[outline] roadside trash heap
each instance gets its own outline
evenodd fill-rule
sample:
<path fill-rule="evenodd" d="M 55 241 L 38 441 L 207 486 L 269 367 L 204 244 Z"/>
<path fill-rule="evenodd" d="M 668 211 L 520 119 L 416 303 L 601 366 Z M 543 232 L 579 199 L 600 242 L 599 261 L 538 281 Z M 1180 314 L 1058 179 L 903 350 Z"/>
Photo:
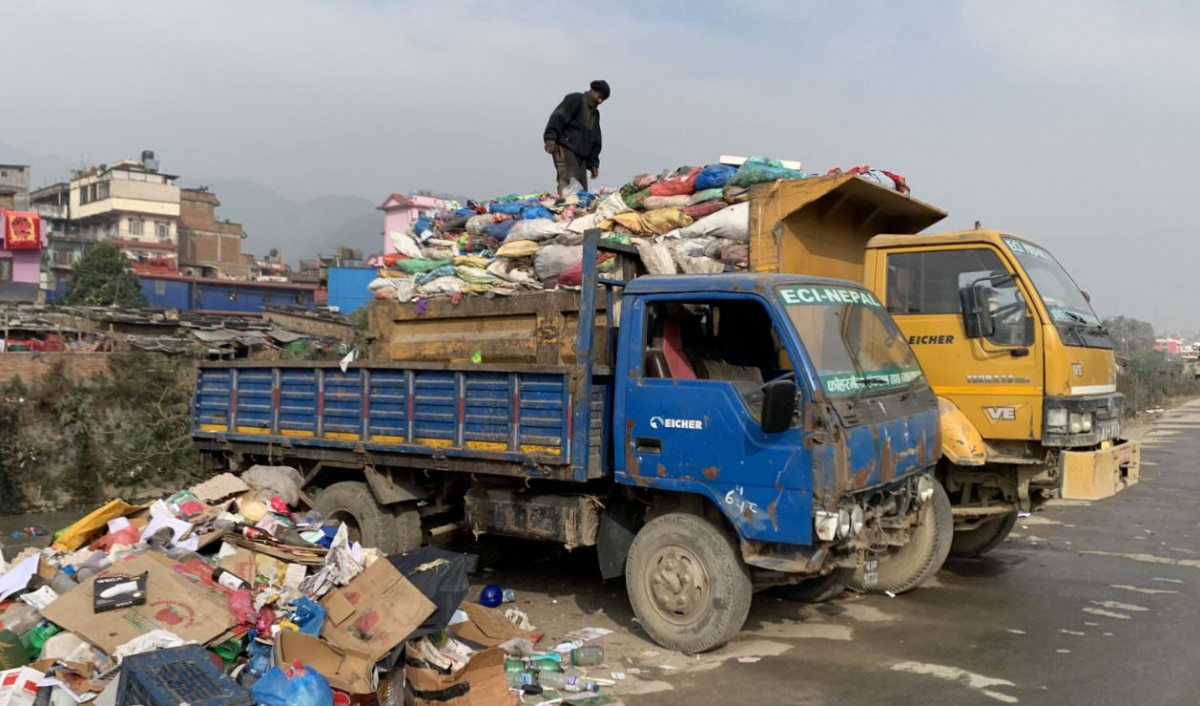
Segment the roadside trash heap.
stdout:
<path fill-rule="evenodd" d="M 474 706 L 517 703 L 519 697 L 579 704 L 616 681 L 589 677 L 587 667 L 603 664 L 603 648 L 594 641 L 609 631 L 593 628 L 566 635 L 546 649 L 537 647 L 544 638 L 519 609 L 502 606 L 512 595 L 494 584 L 485 587 L 478 601 L 467 601 L 469 556 L 432 547 L 390 556 L 352 540 L 349 526 L 320 516 L 302 491 L 299 471 L 283 466 L 255 466 L 239 476 L 227 473 L 144 506 L 112 500 L 54 535 L 52 545 L 27 547 L 0 568 L 0 705 L 97 703 L 123 706 L 214 705 L 313 706 L 357 704 L 459 704 Z"/>
<path fill-rule="evenodd" d="M 682 167 L 657 174 L 640 174 L 618 190 L 595 193 L 571 190 L 563 199 L 547 194 L 511 194 L 485 202 L 468 202 L 468 207 L 421 215 L 406 232 L 387 233 L 395 252 L 385 256 L 377 278 L 367 286 L 375 298 L 405 302 L 437 297 L 457 298 L 468 295 L 512 295 L 525 291 L 579 286 L 582 279 L 582 244 L 585 231 L 596 228 L 606 233 L 604 238 L 633 245 L 650 274 L 701 273 L 744 270 L 748 267 L 749 191 L 754 184 L 813 177 L 769 158 L 756 155 L 738 167 L 721 164 Z M 865 166 L 827 172 L 856 174 L 904 194 L 910 193 L 904 177 Z M 603 271 L 611 253 L 598 263 Z"/>

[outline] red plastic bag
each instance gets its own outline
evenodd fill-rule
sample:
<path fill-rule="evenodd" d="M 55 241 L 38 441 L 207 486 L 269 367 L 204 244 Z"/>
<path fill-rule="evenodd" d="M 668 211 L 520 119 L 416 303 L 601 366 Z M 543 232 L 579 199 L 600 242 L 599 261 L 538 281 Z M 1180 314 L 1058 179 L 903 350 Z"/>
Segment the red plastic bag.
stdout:
<path fill-rule="evenodd" d="M 582 275 L 583 265 L 582 261 L 568 267 L 561 272 L 557 279 L 557 283 L 562 286 L 580 286 L 582 282 Z M 597 257 L 596 261 L 598 267 L 616 256 L 612 253 L 603 253 Z"/>
<path fill-rule="evenodd" d="M 721 210 L 730 205 L 722 200 L 713 200 L 683 207 L 680 209 L 682 213 L 696 220 Z"/>
<path fill-rule="evenodd" d="M 383 262 L 386 267 L 392 267 L 402 260 L 409 259 L 408 257 L 400 253 L 391 253 L 383 255 Z"/>
<path fill-rule="evenodd" d="M 659 196 L 689 195 L 695 192 L 695 180 L 702 169 L 696 168 L 685 175 L 674 177 L 660 181 L 649 187 L 650 195 Z"/>

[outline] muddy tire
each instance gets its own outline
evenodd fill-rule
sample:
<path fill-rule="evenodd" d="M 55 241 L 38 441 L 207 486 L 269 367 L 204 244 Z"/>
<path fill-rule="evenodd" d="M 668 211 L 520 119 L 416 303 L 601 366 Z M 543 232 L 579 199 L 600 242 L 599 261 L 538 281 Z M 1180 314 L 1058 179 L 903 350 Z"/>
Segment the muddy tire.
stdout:
<path fill-rule="evenodd" d="M 385 554 L 395 554 L 399 549 L 398 521 L 394 513 L 387 508 L 378 504 L 368 486 L 361 482 L 346 481 L 333 484 L 319 492 L 314 501 L 314 507 L 327 519 L 337 519 L 347 524 L 351 539 L 362 543 L 363 547 L 375 547 Z"/>
<path fill-rule="evenodd" d="M 797 584 L 773 587 L 769 592 L 780 599 L 796 602 L 815 603 L 825 602 L 834 599 L 843 593 L 854 579 L 855 573 L 855 568 L 838 567 L 826 575 L 806 580 Z"/>
<path fill-rule="evenodd" d="M 951 556 L 959 558 L 972 558 L 981 556 L 990 551 L 1004 541 L 1015 526 L 1018 517 L 1015 511 L 1006 515 L 990 520 L 971 530 L 954 532 L 950 553 Z"/>
<path fill-rule="evenodd" d="M 903 593 L 914 589 L 937 572 L 948 557 L 953 538 L 953 518 L 949 499 L 941 484 L 935 481 L 933 498 L 923 514 L 921 523 L 912 530 L 909 543 L 879 558 L 878 578 L 874 586 L 865 586 L 863 567 L 859 567 L 851 584 L 854 589 L 866 593 Z"/>
<path fill-rule="evenodd" d="M 641 626 L 654 641 L 665 648 L 691 654 L 703 652 L 723 645 L 741 630 L 748 615 L 752 594 L 751 580 L 738 548 L 726 530 L 698 516 L 682 513 L 670 513 L 655 518 L 642 527 L 631 544 L 626 563 L 626 585 L 632 608 Z"/>

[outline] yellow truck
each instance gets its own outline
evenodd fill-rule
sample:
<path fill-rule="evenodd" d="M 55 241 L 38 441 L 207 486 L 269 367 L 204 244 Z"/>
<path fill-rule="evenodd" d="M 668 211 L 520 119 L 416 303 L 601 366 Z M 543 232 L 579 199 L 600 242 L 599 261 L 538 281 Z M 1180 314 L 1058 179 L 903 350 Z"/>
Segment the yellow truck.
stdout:
<path fill-rule="evenodd" d="M 963 232 L 921 233 L 947 215 L 941 210 L 857 176 L 837 175 L 755 186 L 750 193 L 749 266 L 752 272 L 776 272 L 842 278 L 860 282 L 881 298 L 915 352 L 939 400 L 943 445 L 938 475 L 950 497 L 955 519 L 954 556 L 979 556 L 999 544 L 1012 529 L 1020 512 L 1029 512 L 1050 498 L 1094 500 L 1110 496 L 1138 480 L 1139 452 L 1137 443 L 1121 439 L 1123 398 L 1116 390 L 1116 365 L 1111 339 L 1082 291 L 1048 250 L 1020 234 L 979 228 Z"/>

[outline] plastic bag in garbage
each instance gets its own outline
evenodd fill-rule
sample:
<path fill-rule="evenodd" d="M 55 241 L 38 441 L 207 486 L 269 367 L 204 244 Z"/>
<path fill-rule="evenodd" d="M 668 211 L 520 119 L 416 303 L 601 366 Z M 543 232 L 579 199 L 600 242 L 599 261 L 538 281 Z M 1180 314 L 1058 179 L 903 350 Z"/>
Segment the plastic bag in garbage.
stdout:
<path fill-rule="evenodd" d="M 684 206 L 680 209 L 682 213 L 696 220 L 698 220 L 721 210 L 729 206 L 722 200 L 712 200 L 696 204 Z"/>
<path fill-rule="evenodd" d="M 416 279 L 417 286 L 421 286 L 441 277 L 456 276 L 456 272 L 452 264 L 447 264 L 430 271 L 419 275 Z"/>
<path fill-rule="evenodd" d="M 677 208 L 665 208 L 641 213 L 632 212 L 617 215 L 613 220 L 626 228 L 635 235 L 664 234 L 678 228 L 682 228 L 692 224 L 692 219 L 684 214 Z"/>
<path fill-rule="evenodd" d="M 464 282 L 456 276 L 443 276 L 421 285 L 417 287 L 417 291 L 423 296 L 453 295 L 461 292 L 464 285 Z"/>
<path fill-rule="evenodd" d="M 701 169 L 694 181 L 694 185 L 697 192 L 715 189 L 722 189 L 728 181 L 736 172 L 737 168 L 729 165 L 719 164 L 708 165 Z"/>
<path fill-rule="evenodd" d="M 329 706 L 334 703 L 333 692 L 328 682 L 319 672 L 295 660 L 293 664 L 283 669 L 277 666 L 270 669 L 250 688 L 250 693 L 259 706 Z"/>
<path fill-rule="evenodd" d="M 520 217 L 522 220 L 541 219 L 554 219 L 554 213 L 542 205 L 538 204 L 539 205 L 529 206 L 521 210 Z"/>
<path fill-rule="evenodd" d="M 422 258 L 422 252 L 420 247 L 411 235 L 397 231 L 389 232 L 389 237 L 393 247 L 397 252 L 409 258 Z"/>
<path fill-rule="evenodd" d="M 645 198 L 642 203 L 646 211 L 649 211 L 662 208 L 681 208 L 687 206 L 690 200 L 690 195 L 681 195 L 659 196 L 652 195 Z"/>
<path fill-rule="evenodd" d="M 510 219 L 486 226 L 483 230 L 483 235 L 499 242 L 503 242 L 517 221 Z"/>
<path fill-rule="evenodd" d="M 749 203 L 744 203 L 735 204 L 699 219 L 693 223 L 670 233 L 670 237 L 683 238 L 690 238 L 700 236 L 711 236 L 744 242 L 748 241 L 749 233 Z"/>
<path fill-rule="evenodd" d="M 649 187 L 650 195 L 659 196 L 691 195 L 696 189 L 694 182 L 701 170 L 699 167 L 689 170 L 682 174 L 661 180 Z"/>
<path fill-rule="evenodd" d="M 431 271 L 443 266 L 450 264 L 451 260 L 408 259 L 400 261 L 396 265 L 396 269 L 407 274 L 418 274 Z"/>
<path fill-rule="evenodd" d="M 538 243 L 530 240 L 518 240 L 507 242 L 496 251 L 497 257 L 508 258 L 520 258 L 533 256 L 537 253 L 539 248 Z"/>
<path fill-rule="evenodd" d="M 566 225 L 550 219 L 540 218 L 517 221 L 509 232 L 505 242 L 510 242 L 518 240 L 525 240 L 540 241 L 548 239 L 566 231 Z"/>
<path fill-rule="evenodd" d="M 714 201 L 719 201 L 723 200 L 724 190 L 720 188 L 715 188 L 696 192 L 689 197 L 688 205 L 694 205 Z"/>
<path fill-rule="evenodd" d="M 635 238 L 632 243 L 637 250 L 642 263 L 650 274 L 658 275 L 675 274 L 677 270 L 671 253 L 668 247 L 662 243 L 655 243 L 645 239 Z"/>
<path fill-rule="evenodd" d="M 496 222 L 491 214 L 481 214 L 467 218 L 466 227 L 467 232 L 473 235 L 482 235 L 486 227 Z"/>
<path fill-rule="evenodd" d="M 630 207 L 626 203 L 619 192 L 608 195 L 597 206 L 595 213 L 600 220 L 605 220 L 610 219 L 614 216 L 630 210 Z"/>
<path fill-rule="evenodd" d="M 771 182 L 783 179 L 802 179 L 807 175 L 803 172 L 784 167 L 779 161 L 761 156 L 755 156 L 747 159 L 727 182 L 727 186 L 747 187 L 759 183 Z"/>
<path fill-rule="evenodd" d="M 534 258 L 535 273 L 538 279 L 543 281 L 557 278 L 563 270 L 582 261 L 582 255 L 583 249 L 581 245 L 561 245 L 552 242 L 539 249 Z"/>

